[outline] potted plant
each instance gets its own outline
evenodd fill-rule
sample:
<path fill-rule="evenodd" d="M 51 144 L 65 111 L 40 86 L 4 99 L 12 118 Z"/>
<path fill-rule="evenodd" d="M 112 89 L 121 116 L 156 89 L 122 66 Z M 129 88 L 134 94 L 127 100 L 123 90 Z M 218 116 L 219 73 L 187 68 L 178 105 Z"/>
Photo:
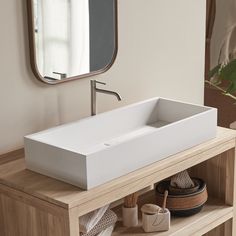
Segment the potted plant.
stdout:
<path fill-rule="evenodd" d="M 220 63 L 222 64 L 219 64 L 214 68 L 210 71 L 209 76 L 209 80 L 205 80 L 205 84 L 206 83 L 220 91 L 223 95 L 228 96 L 235 100 L 236 100 L 236 94 L 235 96 L 236 88 L 236 59 L 233 59 L 226 64 Z"/>
<path fill-rule="evenodd" d="M 219 57 L 218 61 L 218 65 L 213 68 L 209 73 L 208 77 L 205 81 L 205 83 L 213 87 L 218 90 L 224 95 L 229 97 L 236 101 L 236 56 L 235 51 L 230 48 L 231 41 L 233 33 L 235 33 L 236 29 L 236 24 L 231 27 L 231 29 L 227 35 L 221 48 Z M 230 128 L 236 129 L 236 121 L 231 124 L 230 123 Z"/>

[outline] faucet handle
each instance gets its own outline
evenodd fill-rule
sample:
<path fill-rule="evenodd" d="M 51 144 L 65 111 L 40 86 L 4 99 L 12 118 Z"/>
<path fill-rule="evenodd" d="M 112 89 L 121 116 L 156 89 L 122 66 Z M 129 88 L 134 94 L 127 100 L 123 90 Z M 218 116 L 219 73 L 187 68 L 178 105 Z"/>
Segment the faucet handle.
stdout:
<path fill-rule="evenodd" d="M 95 80 L 93 81 L 97 84 L 107 85 L 106 84 L 106 83 Z"/>

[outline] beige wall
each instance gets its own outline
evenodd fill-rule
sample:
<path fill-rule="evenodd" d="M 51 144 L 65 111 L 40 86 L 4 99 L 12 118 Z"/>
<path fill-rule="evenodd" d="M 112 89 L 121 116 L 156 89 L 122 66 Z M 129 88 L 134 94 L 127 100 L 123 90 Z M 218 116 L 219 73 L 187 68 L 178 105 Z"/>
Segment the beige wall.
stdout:
<path fill-rule="evenodd" d="M 100 112 L 154 96 L 162 96 L 197 103 L 203 103 L 204 44 L 205 6 L 205 0 L 119 0 L 119 51 L 116 62 L 108 72 L 94 78 L 104 80 L 109 84 L 106 88 L 118 91 L 122 94 L 123 100 L 120 104 L 112 97 L 101 95 L 98 102 Z M 90 97 L 89 78 L 56 86 L 48 86 L 36 81 L 29 66 L 29 56 L 27 32 L 26 0 L 5 0 L 0 2 L 0 62 L 1 74 L 0 97 L 0 154 L 23 146 L 23 136 L 55 125 L 89 116 L 90 112 Z"/>

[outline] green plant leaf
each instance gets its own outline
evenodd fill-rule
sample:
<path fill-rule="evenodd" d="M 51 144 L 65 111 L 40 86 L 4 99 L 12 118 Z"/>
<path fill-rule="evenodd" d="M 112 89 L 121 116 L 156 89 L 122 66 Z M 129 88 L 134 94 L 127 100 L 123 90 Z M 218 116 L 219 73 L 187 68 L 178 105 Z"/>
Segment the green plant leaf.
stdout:
<path fill-rule="evenodd" d="M 210 80 L 207 80 L 206 83 L 207 83 L 219 90 L 226 96 L 228 96 L 235 100 L 236 100 L 236 96 L 234 95 L 236 91 L 236 59 L 235 59 L 231 61 L 227 64 L 228 65 L 223 66 L 220 64 L 218 65 L 210 71 L 209 76 Z M 229 83 L 229 85 L 226 90 L 223 88 L 219 86 L 223 80 L 227 80 Z"/>
<path fill-rule="evenodd" d="M 236 90 L 236 71 L 235 73 L 231 75 L 232 79 L 228 79 L 231 81 L 229 86 L 228 87 L 226 91 L 226 93 L 234 93 Z"/>
<path fill-rule="evenodd" d="M 218 65 L 211 70 L 210 71 L 208 77 L 209 79 L 213 77 L 214 75 L 218 74 L 221 67 L 221 64 Z"/>
<path fill-rule="evenodd" d="M 215 75 L 209 80 L 212 84 L 219 85 L 222 83 L 222 80 L 218 74 Z"/>
<path fill-rule="evenodd" d="M 233 60 L 230 62 L 220 70 L 219 74 L 222 79 L 232 81 L 236 81 L 236 60 Z"/>

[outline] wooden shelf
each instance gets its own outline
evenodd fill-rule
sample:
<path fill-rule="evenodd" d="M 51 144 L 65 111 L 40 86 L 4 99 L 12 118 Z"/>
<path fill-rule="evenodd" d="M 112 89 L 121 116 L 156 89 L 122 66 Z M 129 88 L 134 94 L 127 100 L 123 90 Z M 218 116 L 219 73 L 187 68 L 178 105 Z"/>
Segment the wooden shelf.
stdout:
<path fill-rule="evenodd" d="M 115 179 L 93 189 L 86 191 L 74 186 L 46 176 L 27 170 L 23 159 L 19 165 L 18 161 L 15 167 L 9 164 L 0 166 L 0 188 L 6 186 L 59 206 L 68 209 L 74 208 L 79 206 L 79 214 L 83 215 L 95 209 L 120 199 L 131 193 L 141 190 L 159 181 L 207 160 L 230 149 L 235 147 L 235 139 L 236 133 L 235 131 L 218 127 L 217 137 L 194 147 L 147 166 Z M 11 175 L 5 173 L 10 171 L 6 169 L 10 169 Z M 25 166 L 19 169 L 19 166 Z"/>
<path fill-rule="evenodd" d="M 85 191 L 76 187 L 48 177 L 36 173 L 26 169 L 22 150 L 2 156 L 2 165 L 0 165 L 0 235 L 5 236 L 9 235 L 16 236 L 33 236 L 37 235 L 52 236 L 79 236 L 79 217 L 107 204 L 115 203 L 130 194 L 145 189 L 149 192 L 139 199 L 139 205 L 141 206 L 145 203 L 155 202 L 154 192 L 150 190 L 150 186 L 183 170 L 188 169 L 191 176 L 199 177 L 205 180 L 210 198 L 216 200 L 209 200 L 201 212 L 193 216 L 184 218 L 172 218 L 170 231 L 166 232 L 152 233 L 148 234 L 143 231 L 140 223 L 139 227 L 129 229 L 122 227 L 122 223 L 118 222 L 112 236 L 146 236 L 200 236 L 206 234 L 205 236 L 232 236 L 236 235 L 236 212 L 235 208 L 236 198 L 236 178 L 235 143 L 236 133 L 235 131 L 219 127 L 216 138 L 169 157 L 165 159 L 144 167 L 135 171 L 90 190 Z M 117 213 L 121 212 L 120 207 L 115 208 Z"/>
<path fill-rule="evenodd" d="M 129 228 L 123 227 L 121 219 L 121 209 L 116 207 L 115 211 L 119 217 L 119 221 L 117 224 L 112 236 L 132 236 L 136 235 L 141 236 L 173 236 L 202 235 L 208 232 L 217 226 L 225 222 L 233 217 L 233 206 L 228 206 L 216 199 L 210 199 L 207 203 L 203 208 L 201 212 L 193 216 L 187 217 L 171 217 L 171 226 L 169 231 L 165 232 L 145 233 L 141 226 L 141 218 L 139 221 L 139 225 L 133 228 Z M 147 198 L 147 202 L 151 202 L 149 198 Z M 143 204 L 146 200 L 142 200 Z"/>

